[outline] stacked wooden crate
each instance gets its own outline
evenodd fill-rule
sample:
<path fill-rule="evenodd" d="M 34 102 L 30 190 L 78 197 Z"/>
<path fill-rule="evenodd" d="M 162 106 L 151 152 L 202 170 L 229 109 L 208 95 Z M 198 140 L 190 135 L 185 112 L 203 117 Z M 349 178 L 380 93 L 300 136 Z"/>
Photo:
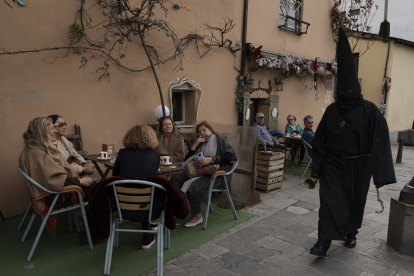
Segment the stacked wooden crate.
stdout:
<path fill-rule="evenodd" d="M 256 184 L 256 188 L 267 192 L 274 189 L 278 189 L 282 188 L 283 172 L 285 157 L 285 153 L 282 151 L 267 151 L 265 152 L 258 152 L 257 155 L 256 172 L 257 170 Z"/>

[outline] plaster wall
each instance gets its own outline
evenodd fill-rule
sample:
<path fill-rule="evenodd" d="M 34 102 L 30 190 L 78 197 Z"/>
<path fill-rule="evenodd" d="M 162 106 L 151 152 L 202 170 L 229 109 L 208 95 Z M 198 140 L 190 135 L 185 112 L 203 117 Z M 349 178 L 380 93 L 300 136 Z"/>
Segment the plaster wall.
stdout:
<path fill-rule="evenodd" d="M 308 33 L 300 36 L 283 31 L 278 28 L 280 1 L 268 0 L 264 0 L 249 4 L 249 18 L 247 42 L 249 42 L 256 46 L 262 45 L 263 48 L 290 53 L 294 55 L 315 59 L 317 57 L 325 61 L 331 61 L 335 56 L 336 47 L 333 40 L 330 24 L 330 10 L 333 6 L 333 2 L 328 0 L 312 1 L 306 0 L 302 0 L 302 20 L 311 24 L 308 29 Z M 314 129 L 315 131 L 323 115 L 323 110 L 330 104 L 324 102 L 326 93 L 334 93 L 325 90 L 325 87 L 319 82 L 320 99 L 316 102 L 314 101 L 315 95 L 315 90 L 305 90 L 305 84 L 313 82 L 313 76 L 310 76 L 305 79 L 301 79 L 294 77 L 285 81 L 283 92 L 271 92 L 279 97 L 279 106 L 278 129 L 284 132 L 287 121 L 286 120 L 287 115 L 294 114 L 297 118 L 297 122 L 303 126 L 303 117 L 310 115 L 314 115 Z M 252 73 L 256 88 L 259 80 L 263 81 L 265 88 L 267 88 L 268 79 L 274 79 L 274 71 L 261 69 Z M 246 62 L 246 73 L 250 67 L 254 67 L 256 63 L 250 63 Z M 268 112 L 261 111 L 267 116 Z"/>
<path fill-rule="evenodd" d="M 382 91 L 382 86 L 386 61 L 387 58 L 388 44 L 381 41 L 369 41 L 360 39 L 353 53 L 358 53 L 361 55 L 359 59 L 358 78 L 362 78 L 361 85 L 362 93 L 365 99 L 370 101 L 376 104 L 378 108 L 380 108 Z M 387 70 L 387 76 L 390 76 L 391 68 L 391 63 L 389 59 Z M 350 44 L 355 45 L 357 39 L 353 37 L 350 37 Z M 390 48 L 390 53 L 393 51 Z"/>
<path fill-rule="evenodd" d="M 414 108 L 413 110 L 414 95 L 412 92 L 412 88 L 414 85 L 414 80 L 410 71 L 411 65 L 414 61 L 414 49 L 398 44 L 394 44 L 392 48 L 392 70 L 390 76 L 392 79 L 392 84 L 387 96 L 387 104 L 386 117 L 390 131 L 404 130 L 408 128 L 411 129 L 414 117 Z"/>
<path fill-rule="evenodd" d="M 307 33 L 300 36 L 283 31 L 278 28 L 279 18 L 280 0 L 263 0 L 261 1 L 250 1 L 249 10 L 248 38 L 247 41 L 255 45 L 263 45 L 264 48 L 281 51 L 310 58 L 320 57 L 321 60 L 330 61 L 335 57 L 335 45 L 332 37 L 330 17 L 330 11 L 333 5 L 333 1 L 327 0 L 302 0 L 302 20 L 311 24 L 308 29 Z"/>
<path fill-rule="evenodd" d="M 110 67 L 110 82 L 106 79 L 98 80 L 101 71 L 96 72 L 97 68 L 102 67 L 105 59 L 95 52 L 96 59 L 89 58 L 93 53 L 89 52 L 85 53 L 89 60 L 86 69 L 79 69 L 80 58 L 70 52 L 67 58 L 58 58 L 66 55 L 66 50 L 11 56 L 0 55 L 0 156 L 0 209 L 6 217 L 23 212 L 29 203 L 27 189 L 22 177 L 17 173 L 18 157 L 23 148 L 23 140 L 22 135 L 31 120 L 36 117 L 57 114 L 62 115 L 68 124 L 68 134 L 74 134 L 74 124 L 81 124 L 84 147 L 90 154 L 100 152 L 102 143 L 113 143 L 118 151 L 122 146 L 121 141 L 128 128 L 137 123 L 144 124 L 155 124 L 154 108 L 161 103 L 156 83 L 152 71 L 148 70 L 140 73 L 134 73 L 117 66 L 113 61 Z M 194 42 L 190 44 L 184 53 L 184 71 L 173 71 L 178 62 L 173 60 L 156 68 L 163 92 L 165 104 L 169 107 L 168 92 L 169 81 L 186 76 L 200 84 L 204 92 L 199 112 L 199 119 L 233 125 L 237 125 L 237 108 L 234 94 L 238 72 L 232 66 L 240 64 L 240 51 L 236 57 L 228 50 L 220 47 L 211 51 L 201 60 L 198 56 Z M 4 35 L 0 47 L 10 51 L 34 49 L 68 45 L 67 34 L 82 1 L 43 1 L 29 1 L 25 7 L 12 3 L 14 9 L 10 9 L 4 3 L 0 3 L 0 32 Z M 166 19 L 174 28 L 179 39 L 191 33 L 206 34 L 204 23 L 206 22 L 213 26 L 223 26 L 222 16 L 232 18 L 237 27 L 225 37 L 235 42 L 241 40 L 242 16 L 242 1 L 222 0 L 197 1 L 181 0 L 180 6 L 185 7 L 176 12 L 170 8 Z M 133 42 L 128 44 L 122 64 L 133 69 L 142 69 L 149 65 L 140 41 L 136 37 Z M 152 31 L 147 36 L 149 43 L 158 47 L 158 53 L 165 58 L 170 56 L 172 44 L 162 32 Z M 88 11 L 95 25 L 104 20 L 100 10 L 93 8 Z M 94 30 L 88 33 L 92 39 L 103 40 L 104 32 Z M 35 91 L 40 99 L 29 99 L 27 91 Z M 164 13 L 158 10 L 154 17 L 164 19 Z M 87 9 L 94 1 L 86 1 Z M 200 51 L 205 51 L 206 47 L 201 47 Z"/>

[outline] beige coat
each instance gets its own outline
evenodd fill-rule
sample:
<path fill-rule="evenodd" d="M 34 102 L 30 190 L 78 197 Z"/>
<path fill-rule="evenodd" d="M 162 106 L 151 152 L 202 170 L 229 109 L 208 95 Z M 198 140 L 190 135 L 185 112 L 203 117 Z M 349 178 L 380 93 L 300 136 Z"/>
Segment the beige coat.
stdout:
<path fill-rule="evenodd" d="M 170 156 L 174 161 L 175 162 L 184 162 L 185 152 L 184 139 L 180 134 L 177 138 L 173 133 L 171 136 L 168 147 L 167 144 L 166 146 L 164 134 L 161 134 L 160 138 L 159 139 L 159 145 L 157 149 L 156 150 L 160 155 L 161 156 Z"/>
<path fill-rule="evenodd" d="M 31 148 L 25 147 L 25 148 L 19 157 L 19 165 L 23 171 L 39 184 L 49 190 L 54 191 L 60 191 L 63 187 L 67 177 L 77 177 L 68 163 L 64 161 L 64 167 L 54 161 L 45 151 L 39 148 Z M 32 197 L 35 211 L 39 214 L 43 213 L 45 206 L 44 201 L 41 200 L 49 194 L 29 182 L 29 190 Z"/>
<path fill-rule="evenodd" d="M 71 142 L 64 137 L 61 138 L 61 139 L 64 146 L 59 142 L 57 140 L 53 143 L 61 153 L 65 161 L 71 156 L 72 156 L 78 160 L 80 164 L 87 163 L 83 157 L 74 149 L 72 142 Z M 72 165 L 73 170 L 79 174 L 83 173 L 82 172 L 82 166 L 78 165 Z"/>

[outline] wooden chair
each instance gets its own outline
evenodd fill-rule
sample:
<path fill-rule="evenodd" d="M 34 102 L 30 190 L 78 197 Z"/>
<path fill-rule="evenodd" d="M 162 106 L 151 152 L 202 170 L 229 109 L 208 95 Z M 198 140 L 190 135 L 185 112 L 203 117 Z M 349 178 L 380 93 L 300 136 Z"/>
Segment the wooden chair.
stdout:
<path fill-rule="evenodd" d="M 290 157 L 292 159 L 292 163 L 293 163 L 293 159 L 292 148 L 287 146 L 290 146 L 290 144 L 284 141 L 283 137 L 279 137 L 279 139 L 278 139 L 280 144 L 285 145 L 286 149 L 285 161 L 285 165 L 284 168 L 286 168 L 288 163 Z"/>
<path fill-rule="evenodd" d="M 93 246 L 90 234 L 84 206 L 88 204 L 87 201 L 84 205 L 82 198 L 82 189 L 78 186 L 74 185 L 64 186 L 60 192 L 51 191 L 45 188 L 35 181 L 29 176 L 18 166 L 17 169 L 22 174 L 25 179 L 26 183 L 29 188 L 29 182 L 45 192 L 50 194 L 54 194 L 55 196 L 54 200 L 50 208 L 45 217 L 42 217 L 43 221 L 41 225 L 32 247 L 27 258 L 28 263 L 31 259 L 39 241 L 40 237 L 43 232 L 45 226 L 48 219 L 51 215 L 55 215 L 66 212 L 69 212 L 69 215 L 73 210 L 81 209 L 86 232 L 87 234 L 89 245 L 91 250 L 93 250 Z M 71 192 L 75 192 L 77 195 L 80 203 L 63 209 L 57 210 L 53 210 L 58 198 L 64 193 L 68 193 Z M 24 234 L 22 238 L 22 243 L 25 240 L 33 222 L 36 215 L 34 211 Z M 74 220 L 77 221 L 77 219 Z M 70 225 L 71 228 L 71 222 Z"/>
<path fill-rule="evenodd" d="M 208 193 L 208 202 L 205 210 L 205 214 L 203 224 L 203 229 L 207 229 L 207 223 L 208 219 L 209 211 L 213 212 L 213 208 L 211 204 L 211 200 L 212 192 L 214 192 L 225 193 L 229 202 L 231 210 L 232 210 L 234 218 L 238 220 L 237 212 L 236 212 L 230 193 L 227 181 L 226 176 L 231 175 L 236 168 L 238 163 L 238 161 L 236 161 L 233 165 L 233 166 L 232 170 L 226 173 L 225 171 L 217 171 L 213 174 L 211 176 Z M 225 187 L 223 188 L 225 189 L 214 189 L 214 184 L 217 177 L 223 177 Z"/>
<path fill-rule="evenodd" d="M 164 211 L 158 223 L 157 230 L 122 229 L 119 229 L 119 225 L 123 222 L 133 225 L 133 221 L 129 221 L 122 218 L 122 210 L 145 211 L 149 211 L 148 223 L 151 223 L 152 212 L 153 208 L 153 203 L 155 188 L 160 189 L 166 192 L 166 189 L 160 185 L 151 182 L 138 180 L 118 180 L 107 185 L 107 187 L 113 187 L 116 202 L 118 213 L 117 217 L 113 218 L 112 210 L 110 211 L 111 217 L 111 224 L 110 235 L 108 239 L 105 262 L 104 275 L 109 275 L 110 273 L 113 247 L 119 247 L 119 232 L 129 232 L 152 233 L 157 234 L 157 275 L 159 276 L 163 275 L 163 241 L 164 219 Z M 145 188 L 133 188 L 119 187 L 120 184 L 143 184 L 149 186 Z M 166 248 L 170 248 L 170 230 L 166 228 Z M 146 207 L 141 207 L 141 203 L 147 203 Z"/>
<path fill-rule="evenodd" d="M 81 133 L 81 129 L 80 125 L 75 124 L 75 134 L 73 135 L 65 135 L 65 139 L 66 138 L 73 143 L 74 147 L 76 150 L 81 156 L 89 154 L 88 153 L 88 152 L 83 150 L 83 145 Z"/>

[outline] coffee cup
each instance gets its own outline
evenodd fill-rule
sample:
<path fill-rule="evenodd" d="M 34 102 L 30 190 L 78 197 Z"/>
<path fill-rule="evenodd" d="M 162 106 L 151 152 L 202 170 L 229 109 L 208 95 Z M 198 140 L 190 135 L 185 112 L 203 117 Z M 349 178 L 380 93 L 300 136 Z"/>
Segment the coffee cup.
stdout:
<path fill-rule="evenodd" d="M 107 159 L 108 157 L 108 153 L 106 151 L 102 151 L 101 153 L 100 151 L 100 158 L 103 159 Z"/>
<path fill-rule="evenodd" d="M 290 134 L 288 133 L 284 134 L 287 136 L 285 137 L 290 137 Z"/>
<path fill-rule="evenodd" d="M 165 164 L 172 164 L 171 159 L 169 156 L 163 156 L 162 159 L 162 163 Z"/>

